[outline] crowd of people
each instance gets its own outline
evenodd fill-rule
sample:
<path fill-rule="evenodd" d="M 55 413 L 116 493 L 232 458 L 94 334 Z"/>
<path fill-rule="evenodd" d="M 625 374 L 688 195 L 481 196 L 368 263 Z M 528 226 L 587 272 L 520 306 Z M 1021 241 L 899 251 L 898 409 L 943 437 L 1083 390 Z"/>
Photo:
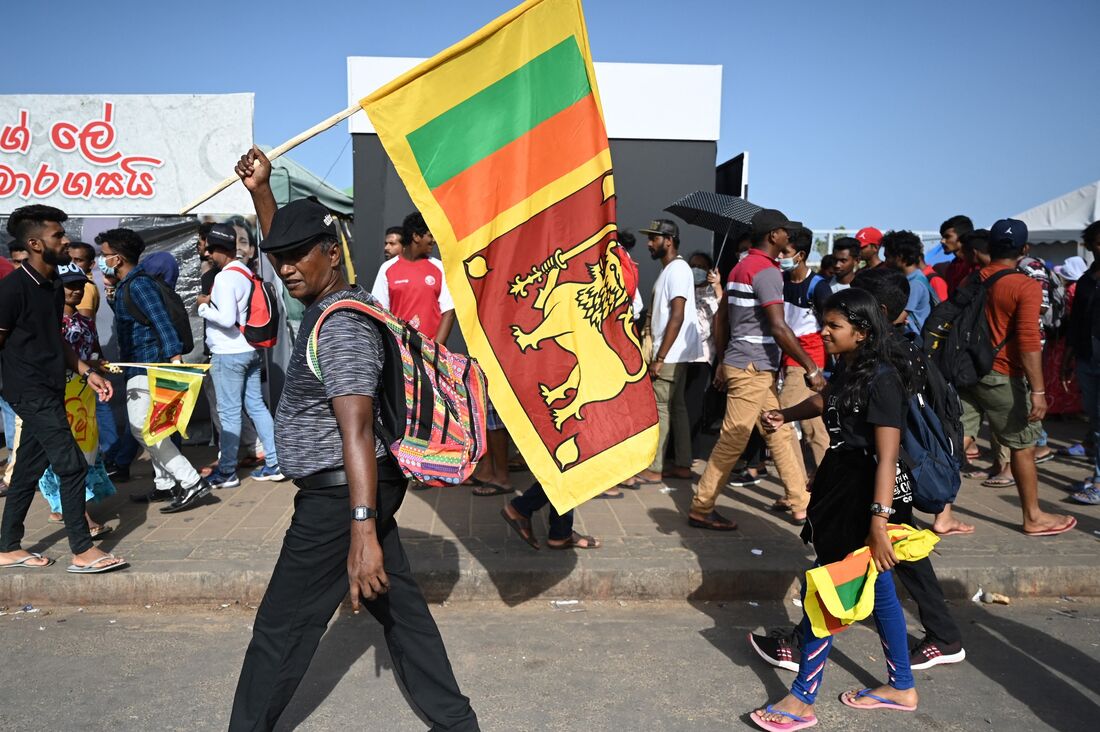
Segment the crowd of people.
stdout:
<path fill-rule="evenodd" d="M 1077 256 L 1054 268 L 1030 253 L 1026 224 L 1009 218 L 977 230 L 965 215 L 948 218 L 939 231 L 949 262 L 930 267 L 918 235 L 869 227 L 836 241 L 816 272 L 810 266 L 813 232 L 775 209 L 763 209 L 737 244 L 738 260 L 730 272 L 718 272 L 708 252 L 682 257 L 678 224 L 661 218 L 638 230 L 661 271 L 650 294 L 639 291 L 632 233 L 620 230 L 616 252 L 630 276 L 625 284 L 656 400 L 659 436 L 655 460 L 600 496 L 605 501 L 673 479 L 698 480 L 685 522 L 704 531 L 736 531 L 737 519 L 714 508 L 722 488 L 757 483 L 771 460 L 784 490 L 772 507 L 788 516 L 823 566 L 867 545 L 877 569 L 874 615 L 887 659 L 887 683 L 843 695 L 842 702 L 856 708 L 916 709 L 912 670 L 961 661 L 966 653 L 929 559 L 899 563 L 886 525 L 914 523 L 914 476 L 903 447 L 911 397 L 945 408 L 945 393 L 959 411 L 958 472 L 992 486 L 1016 486 L 1026 536 L 1054 536 L 1074 529 L 1075 518 L 1040 510 L 1036 465 L 1054 456 L 1042 424 L 1055 393 L 1087 416 L 1089 430 L 1068 454 L 1094 457 L 1095 470 L 1071 495 L 1080 504 L 1100 504 L 1100 353 L 1092 313 L 1100 270 L 1100 222 L 1081 233 L 1092 264 Z M 0 567 L 48 568 L 55 560 L 23 550 L 24 522 L 36 491 L 68 534 L 72 573 L 98 573 L 127 567 L 127 561 L 94 546 L 109 529 L 91 516 L 86 505 L 114 494 L 141 449 L 148 451 L 154 485 L 129 496 L 170 513 L 199 507 L 212 490 L 238 487 L 245 468 L 256 481 L 294 480 L 300 489 L 290 528 L 255 625 L 234 703 L 232 728 L 248 729 L 278 719 L 339 602 L 348 595 L 378 617 L 407 688 L 424 714 L 447 729 L 477 729 L 476 717 L 453 677 L 441 639 L 409 568 L 394 520 L 407 484 L 375 431 L 384 350 L 378 331 L 351 313 L 337 312 L 313 333 L 324 309 L 345 298 L 381 305 L 431 339 L 445 343 L 455 326 L 454 307 L 428 225 L 415 211 L 384 234 L 384 262 L 370 291 L 348 283 L 331 215 L 313 200 L 277 208 L 268 183 L 270 162 L 256 149 L 243 156 L 236 170 L 254 200 L 264 250 L 288 294 L 305 308 L 279 403 L 269 406 L 261 389 L 264 340 L 249 329 L 265 292 L 255 269 L 256 239 L 242 222 L 200 224 L 201 284 L 196 310 L 211 368 L 205 387 L 219 447 L 217 461 L 197 468 L 172 438 L 149 446 L 142 436 L 152 396 L 145 370 L 127 365 L 119 394 L 104 373 L 95 317 L 104 300 L 113 311 L 119 363 L 180 363 L 193 347 L 175 288 L 179 265 L 170 254 L 147 254 L 140 234 L 121 227 L 97 235 L 94 245 L 67 239 L 64 212 L 44 205 L 18 208 L 7 221 L 12 262 L 0 258 L 0 389 L 7 446 Z M 753 713 L 753 721 L 767 730 L 801 729 L 816 722 L 813 707 L 832 640 L 815 637 L 805 618 L 797 627 L 748 639 L 762 659 L 798 673 L 788 696 Z M 487 452 L 469 483 L 477 497 L 504 496 L 501 516 L 532 548 L 540 548 L 531 519 L 548 501 L 538 482 L 515 496 L 507 428 L 489 405 Z M 952 325 L 949 315 L 980 291 L 982 327 L 992 345 L 989 362 L 966 381 L 930 345 Z M 66 384 L 75 378 L 97 393 L 98 444 L 90 451 L 79 448 L 64 407 Z M 551 510 L 548 548 L 594 550 L 601 541 L 573 531 L 573 514 Z M 917 604 L 927 636 L 910 649 L 893 579 L 895 573 Z M 926 519 L 941 537 L 975 532 L 951 512 L 964 491 Z M 991 470 L 974 467 L 983 419 L 992 437 Z M 700 475 L 693 471 L 699 437 L 717 425 L 717 436 Z M 119 430 L 112 403 L 125 415 Z M 102 274 L 103 297 L 91 271 Z"/>

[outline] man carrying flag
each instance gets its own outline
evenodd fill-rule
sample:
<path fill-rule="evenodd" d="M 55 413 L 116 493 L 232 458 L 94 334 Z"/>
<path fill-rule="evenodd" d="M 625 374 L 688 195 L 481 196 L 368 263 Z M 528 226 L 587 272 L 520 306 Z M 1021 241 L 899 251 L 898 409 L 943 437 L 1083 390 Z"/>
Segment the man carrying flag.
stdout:
<path fill-rule="evenodd" d="M 418 708 L 438 731 L 473 732 L 479 729 L 476 715 L 458 688 L 443 642 L 405 555 L 394 516 L 405 495 L 407 481 L 375 431 L 385 355 L 381 332 L 361 315 L 338 311 L 325 320 L 316 340 L 316 367 L 323 380 L 312 372 L 306 354 L 315 325 L 327 306 L 347 297 L 376 302 L 359 287 L 349 285 L 341 268 L 343 258 L 332 215 L 316 201 L 297 200 L 278 210 L 269 183 L 271 163 L 257 147 L 241 158 L 236 170 L 251 193 L 264 237 L 262 247 L 290 294 L 307 307 L 286 373 L 285 387 L 275 417 L 275 440 L 283 471 L 298 485 L 294 514 L 269 584 L 257 613 L 233 703 L 230 730 L 273 729 L 306 671 L 330 619 L 348 593 L 355 613 L 363 606 L 382 624 L 397 676 Z"/>
<path fill-rule="evenodd" d="M 138 261 L 145 247 L 144 241 L 132 229 L 118 228 L 101 234 L 101 251 L 96 263 L 105 276 L 113 276 L 119 280 L 115 302 L 115 324 L 121 361 L 143 363 L 182 362 L 183 346 L 168 313 L 159 287 Z M 134 437 L 146 443 L 154 469 L 155 488 L 143 496 L 131 497 L 142 502 L 172 501 L 160 513 L 171 513 L 189 508 L 211 492 L 211 488 L 169 438 L 150 445 L 145 436 L 151 413 L 155 415 L 156 393 L 145 370 L 131 366 L 125 368 L 129 427 Z"/>

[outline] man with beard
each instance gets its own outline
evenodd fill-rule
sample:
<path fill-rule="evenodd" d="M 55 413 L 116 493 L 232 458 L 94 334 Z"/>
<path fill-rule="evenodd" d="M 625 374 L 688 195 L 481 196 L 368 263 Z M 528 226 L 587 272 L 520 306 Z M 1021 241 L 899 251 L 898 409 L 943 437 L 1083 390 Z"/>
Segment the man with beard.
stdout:
<path fill-rule="evenodd" d="M 625 484 L 632 486 L 661 484 L 663 476 L 690 479 L 692 459 L 690 422 L 685 397 L 685 389 L 688 365 L 702 355 L 702 345 L 697 326 L 694 277 L 689 264 L 678 254 L 680 241 L 677 225 L 672 220 L 658 219 L 639 231 L 648 236 L 648 247 L 652 258 L 661 262 L 662 270 L 655 283 L 650 319 L 653 347 L 649 370 L 655 393 L 659 422 L 659 435 L 656 455 L 652 464 Z M 669 470 L 664 470 L 664 453 L 671 432 L 673 437 L 675 465 Z"/>
<path fill-rule="evenodd" d="M 3 353 L 3 395 L 22 420 L 23 426 L 15 468 L 4 508 L 0 538 L 0 566 L 34 569 L 50 566 L 54 560 L 23 550 L 24 522 L 41 476 L 51 466 L 60 480 L 63 514 L 73 560 L 67 570 L 74 573 L 97 573 L 125 567 L 125 561 L 94 547 L 85 515 L 87 463 L 71 431 L 65 408 L 66 368 L 80 374 L 104 402 L 113 394 L 110 383 L 79 358 L 61 335 L 65 295 L 57 274 L 58 266 L 69 264 L 68 239 L 62 224 L 68 216 L 57 208 L 34 204 L 14 210 L 7 223 L 7 230 L 29 255 L 19 271 L 0 281 L 0 349 Z"/>

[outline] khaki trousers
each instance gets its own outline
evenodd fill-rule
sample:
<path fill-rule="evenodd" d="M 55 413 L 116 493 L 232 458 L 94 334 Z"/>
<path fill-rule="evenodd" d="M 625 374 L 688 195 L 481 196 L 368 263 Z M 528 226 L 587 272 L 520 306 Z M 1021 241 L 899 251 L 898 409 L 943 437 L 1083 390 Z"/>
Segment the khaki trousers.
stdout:
<path fill-rule="evenodd" d="M 648 470 L 659 473 L 663 472 L 666 448 L 670 435 L 673 442 L 675 465 L 690 468 L 692 464 L 691 427 L 686 404 L 685 388 L 689 363 L 663 363 L 653 385 L 659 421 L 659 437 L 656 455 Z"/>
<path fill-rule="evenodd" d="M 750 364 L 746 370 L 725 366 L 727 389 L 727 405 L 720 435 L 698 485 L 696 495 L 692 503 L 692 512 L 707 514 L 712 510 L 721 487 L 726 482 L 730 471 L 742 454 L 754 428 L 758 425 L 763 412 L 780 408 L 776 385 L 776 373 L 772 371 L 760 371 Z M 807 507 L 809 498 L 806 488 L 806 476 L 803 464 L 796 453 L 794 430 L 789 424 L 785 424 L 774 433 L 762 431 L 780 476 L 785 486 L 785 498 L 795 511 L 803 511 Z"/>
<path fill-rule="evenodd" d="M 16 453 L 19 447 L 22 428 L 22 420 L 17 415 L 15 423 L 15 433 L 13 439 L 13 446 L 8 458 L 8 462 L 3 477 L 3 481 L 10 487 L 12 483 L 12 479 L 16 462 Z"/>
<path fill-rule="evenodd" d="M 799 404 L 815 394 L 806 384 L 805 380 L 806 370 L 800 366 L 787 366 L 783 387 L 779 394 L 780 407 L 785 409 Z M 810 445 L 816 467 L 820 465 L 829 447 L 829 436 L 821 417 L 817 417 L 800 421 L 804 440 Z M 803 454 L 796 435 L 794 435 L 796 455 L 801 459 Z"/>

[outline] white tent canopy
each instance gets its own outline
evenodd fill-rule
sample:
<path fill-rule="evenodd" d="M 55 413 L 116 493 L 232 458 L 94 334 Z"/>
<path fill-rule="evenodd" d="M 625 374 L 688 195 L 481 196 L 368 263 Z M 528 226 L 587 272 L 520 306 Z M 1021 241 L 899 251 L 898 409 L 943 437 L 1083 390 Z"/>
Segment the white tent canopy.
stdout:
<path fill-rule="evenodd" d="M 1025 222 L 1028 226 L 1030 243 L 1039 243 L 1079 241 L 1082 229 L 1100 219 L 1100 181 L 1096 181 L 1064 195 L 1028 210 L 1013 217 Z"/>

